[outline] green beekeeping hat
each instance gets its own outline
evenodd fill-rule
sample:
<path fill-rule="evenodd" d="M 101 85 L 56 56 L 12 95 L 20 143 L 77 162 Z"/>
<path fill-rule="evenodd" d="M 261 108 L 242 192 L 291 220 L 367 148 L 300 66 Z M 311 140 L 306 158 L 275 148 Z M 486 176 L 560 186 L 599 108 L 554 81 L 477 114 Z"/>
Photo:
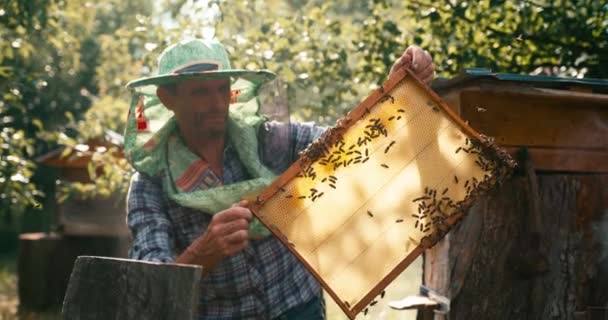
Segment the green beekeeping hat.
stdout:
<path fill-rule="evenodd" d="M 255 71 L 243 69 L 233 69 L 230 64 L 227 52 L 222 44 L 215 40 L 209 40 L 193 39 L 180 42 L 167 47 L 161 54 L 159 58 L 157 75 L 150 77 L 141 78 L 130 82 L 125 86 L 128 88 L 134 88 L 147 85 L 162 85 L 191 79 L 240 78 L 259 84 L 264 83 L 275 78 L 275 74 L 267 70 L 261 70 Z"/>
<path fill-rule="evenodd" d="M 208 214 L 214 214 L 229 207 L 249 195 L 253 194 L 266 187 L 274 180 L 275 174 L 264 165 L 259 158 L 257 136 L 258 128 L 268 119 L 260 111 L 258 92 L 261 87 L 275 77 L 274 73 L 264 70 L 256 71 L 231 68 L 227 52 L 221 43 L 214 40 L 205 40 L 195 39 L 180 42 L 170 46 L 162 52 L 159 58 L 157 75 L 132 81 L 126 85 L 132 96 L 125 131 L 124 155 L 134 169 L 147 175 L 161 178 L 163 190 L 170 199 L 183 206 L 199 210 Z M 156 92 L 158 86 L 194 79 L 202 80 L 216 78 L 231 78 L 231 97 L 227 127 L 227 135 L 249 175 L 250 179 L 226 185 L 209 180 L 208 169 L 200 170 L 200 158 L 189 150 L 180 137 L 178 125 L 172 110 L 165 107 L 158 98 Z M 257 238 L 270 234 L 262 224 L 255 220 L 249 225 L 250 237 Z M 195 182 L 184 189 L 182 181 Z"/>

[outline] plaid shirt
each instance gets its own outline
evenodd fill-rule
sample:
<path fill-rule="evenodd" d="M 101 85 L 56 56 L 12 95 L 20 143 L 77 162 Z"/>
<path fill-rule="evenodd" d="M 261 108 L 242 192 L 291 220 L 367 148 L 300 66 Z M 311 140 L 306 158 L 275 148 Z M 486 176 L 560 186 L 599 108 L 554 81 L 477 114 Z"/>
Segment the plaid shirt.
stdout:
<path fill-rule="evenodd" d="M 321 295 L 320 285 L 295 257 L 274 237 L 270 236 L 259 240 L 250 240 L 249 246 L 240 253 L 222 260 L 211 273 L 202 278 L 200 286 L 201 293 L 199 311 L 199 319 L 269 319 L 277 317 L 289 309 L 303 304 Z M 129 253 L 130 258 L 150 261 L 171 262 L 197 238 L 204 232 L 210 222 L 212 216 L 197 210 L 181 206 L 169 199 L 162 191 L 162 186 L 159 178 L 153 178 L 137 172 L 132 179 L 128 194 L 127 205 L 128 209 L 127 222 L 133 236 L 133 244 Z M 302 150 L 325 130 L 310 123 L 290 123 L 289 143 L 276 143 L 280 134 L 276 123 L 265 123 L 260 132 L 260 158 L 272 170 L 279 173 L 286 169 L 297 157 L 297 153 Z M 239 159 L 233 146 L 227 143 L 224 151 L 223 164 L 223 183 L 228 184 L 245 180 L 250 178 L 245 168 Z"/>

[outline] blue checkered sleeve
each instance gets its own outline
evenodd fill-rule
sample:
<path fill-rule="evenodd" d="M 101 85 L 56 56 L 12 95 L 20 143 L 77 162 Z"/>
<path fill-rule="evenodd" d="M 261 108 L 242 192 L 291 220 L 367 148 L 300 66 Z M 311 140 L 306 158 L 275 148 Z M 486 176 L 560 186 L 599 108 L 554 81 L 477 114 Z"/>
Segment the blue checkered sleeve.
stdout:
<path fill-rule="evenodd" d="M 312 142 L 321 136 L 325 131 L 327 127 L 318 126 L 311 122 L 292 122 L 287 125 L 281 122 L 269 121 L 264 124 L 259 134 L 260 148 L 260 157 L 263 163 L 275 173 L 280 174 L 288 168 L 299 156 L 298 154 L 308 146 Z"/>
<path fill-rule="evenodd" d="M 298 153 L 303 150 L 311 143 L 320 137 L 326 131 L 327 127 L 319 126 L 312 122 L 290 122 L 292 136 L 295 143 L 295 152 L 293 156 L 293 162 L 298 158 Z"/>
<path fill-rule="evenodd" d="M 135 173 L 132 177 L 130 187 L 127 196 L 127 223 L 134 238 L 133 243 L 129 251 L 129 258 L 133 259 L 162 262 L 169 262 L 175 260 L 175 252 L 174 237 L 171 224 L 167 215 L 166 204 L 159 181 L 140 173 Z"/>

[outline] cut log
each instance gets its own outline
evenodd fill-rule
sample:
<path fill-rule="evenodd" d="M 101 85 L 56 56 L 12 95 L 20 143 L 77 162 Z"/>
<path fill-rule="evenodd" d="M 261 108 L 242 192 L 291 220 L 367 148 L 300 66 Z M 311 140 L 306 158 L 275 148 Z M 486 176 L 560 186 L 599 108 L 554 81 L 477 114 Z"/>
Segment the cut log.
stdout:
<path fill-rule="evenodd" d="M 72 272 L 63 305 L 62 314 L 64 319 L 94 320 L 111 319 L 119 320 L 124 319 L 183 319 L 187 320 L 194 319 L 197 314 L 199 291 L 199 283 L 201 276 L 202 268 L 198 266 L 154 263 L 133 260 L 99 257 L 82 256 L 77 259 Z"/>

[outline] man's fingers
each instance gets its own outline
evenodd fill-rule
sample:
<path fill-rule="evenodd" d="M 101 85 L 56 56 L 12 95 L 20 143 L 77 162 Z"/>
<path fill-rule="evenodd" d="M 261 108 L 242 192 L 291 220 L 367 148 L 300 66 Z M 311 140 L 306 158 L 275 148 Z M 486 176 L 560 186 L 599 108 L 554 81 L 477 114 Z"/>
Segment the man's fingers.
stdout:
<path fill-rule="evenodd" d="M 221 222 L 226 222 L 239 219 L 243 219 L 251 221 L 252 217 L 251 211 L 247 208 L 239 206 L 234 207 L 230 208 L 218 213 L 214 216 L 214 220 Z"/>
<path fill-rule="evenodd" d="M 238 231 L 225 236 L 224 239 L 227 243 L 234 245 L 237 245 L 243 242 L 248 240 L 248 231 L 246 230 L 240 230 Z"/>
<path fill-rule="evenodd" d="M 431 63 L 427 64 L 424 69 L 416 73 L 416 76 L 421 80 L 428 84 L 426 80 L 428 80 L 430 77 L 431 81 L 434 75 L 434 65 Z"/>
<path fill-rule="evenodd" d="M 248 201 L 246 200 L 241 200 L 241 201 L 237 203 L 233 203 L 231 206 L 231 208 L 238 207 L 247 207 L 248 203 Z"/>
<path fill-rule="evenodd" d="M 230 256 L 234 255 L 240 252 L 245 249 L 248 245 L 248 240 L 246 240 L 242 242 L 229 247 L 224 251 L 225 255 Z"/>
<path fill-rule="evenodd" d="M 217 234 L 222 235 L 228 235 L 236 232 L 242 230 L 247 230 L 249 226 L 249 222 L 247 220 L 243 219 L 236 219 L 238 220 L 234 220 L 221 224 L 217 230 L 216 229 Z"/>
<path fill-rule="evenodd" d="M 409 68 L 411 64 L 412 57 L 410 53 L 405 53 L 398 59 L 397 59 L 391 68 L 390 73 L 392 73 L 401 68 Z"/>
<path fill-rule="evenodd" d="M 412 60 L 412 70 L 416 72 L 418 72 L 420 67 L 423 67 L 424 57 L 424 52 L 420 47 L 414 46 L 410 46 L 407 51 L 411 52 Z"/>

